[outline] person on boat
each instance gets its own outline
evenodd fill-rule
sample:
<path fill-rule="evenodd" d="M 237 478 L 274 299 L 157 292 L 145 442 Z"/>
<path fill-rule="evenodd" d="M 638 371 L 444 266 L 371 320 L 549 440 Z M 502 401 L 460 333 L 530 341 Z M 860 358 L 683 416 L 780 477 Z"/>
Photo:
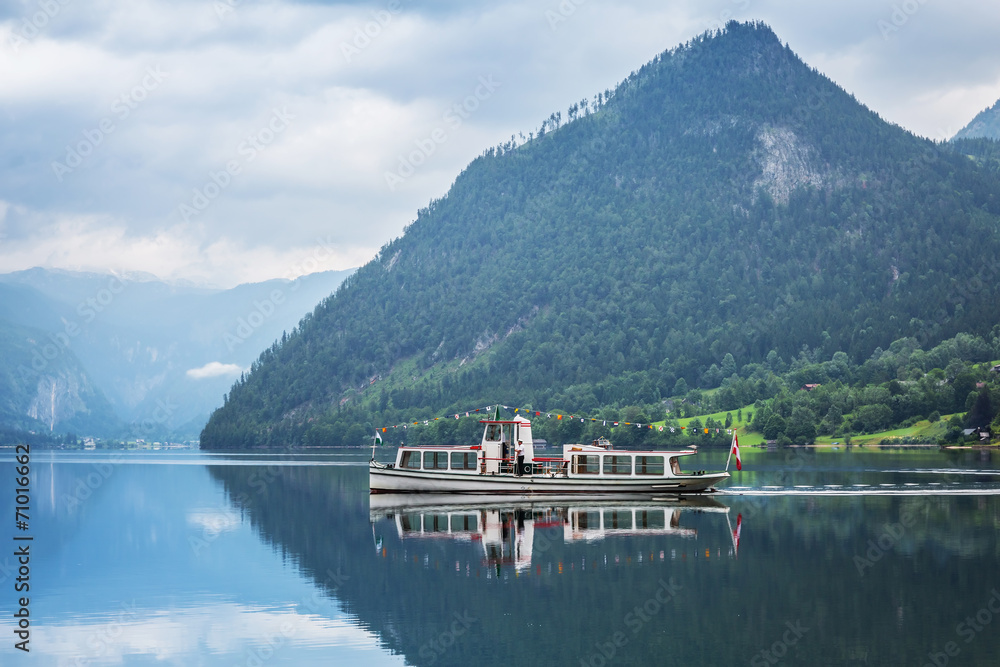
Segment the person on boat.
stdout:
<path fill-rule="evenodd" d="M 518 440 L 516 447 L 516 467 L 515 474 L 518 476 L 522 476 L 524 469 L 524 447 L 522 441 Z"/>

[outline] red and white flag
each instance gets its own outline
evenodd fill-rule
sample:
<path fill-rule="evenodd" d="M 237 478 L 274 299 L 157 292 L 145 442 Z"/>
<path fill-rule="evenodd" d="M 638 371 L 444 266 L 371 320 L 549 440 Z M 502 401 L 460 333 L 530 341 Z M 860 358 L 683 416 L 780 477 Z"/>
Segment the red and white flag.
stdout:
<path fill-rule="evenodd" d="M 737 521 L 736 528 L 733 532 L 734 555 L 738 555 L 738 552 L 740 539 L 742 524 L 742 515 L 741 512 L 738 516 Z"/>
<path fill-rule="evenodd" d="M 735 430 L 733 434 L 732 448 L 731 455 L 735 455 L 736 467 L 738 471 L 742 470 L 740 453 L 739 448 L 737 436 Z"/>

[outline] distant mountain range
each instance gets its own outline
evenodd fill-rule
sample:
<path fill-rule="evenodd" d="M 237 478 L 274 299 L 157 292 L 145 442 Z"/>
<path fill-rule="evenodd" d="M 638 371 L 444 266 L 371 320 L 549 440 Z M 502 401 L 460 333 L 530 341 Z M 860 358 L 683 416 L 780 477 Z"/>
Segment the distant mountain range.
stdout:
<path fill-rule="evenodd" d="M 954 136 L 952 140 L 961 139 L 986 138 L 1000 140 L 1000 99 L 993 106 L 984 110 L 975 116 L 972 121 Z"/>
<path fill-rule="evenodd" d="M 227 389 L 264 349 L 298 324 L 299 320 L 344 280 L 352 271 L 316 273 L 293 281 L 275 280 L 222 290 L 166 283 L 140 273 L 117 275 L 35 269 L 0 275 L 0 354 L 6 361 L 0 381 L 0 427 L 90 435 L 155 439 L 196 437 L 211 410 L 219 406 Z"/>
<path fill-rule="evenodd" d="M 656 57 L 618 85 L 550 116 L 525 143 L 509 142 L 486 151 L 460 174 L 447 194 L 419 212 L 413 223 L 316 310 L 289 339 L 267 350 L 208 421 L 201 445 L 222 448 L 293 444 L 360 444 L 372 423 L 398 423 L 495 403 L 577 410 L 655 404 L 686 387 L 712 388 L 745 366 L 776 356 L 825 360 L 840 352 L 859 362 L 904 336 L 929 345 L 962 331 L 986 333 L 996 323 L 1000 289 L 1000 170 L 996 141 L 966 139 L 942 146 L 887 122 L 796 56 L 765 24 L 730 22 L 722 32 L 707 33 Z"/>

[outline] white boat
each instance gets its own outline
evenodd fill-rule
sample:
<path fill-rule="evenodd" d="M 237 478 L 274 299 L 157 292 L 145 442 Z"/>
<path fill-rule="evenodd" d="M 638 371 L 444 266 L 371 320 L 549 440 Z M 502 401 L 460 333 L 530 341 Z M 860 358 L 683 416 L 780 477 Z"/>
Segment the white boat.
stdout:
<path fill-rule="evenodd" d="M 400 540 L 448 540 L 478 545 L 485 562 L 491 565 L 513 565 L 518 571 L 531 567 L 533 550 L 537 543 L 543 550 L 559 535 L 564 543 L 584 541 L 589 543 L 615 537 L 664 537 L 694 539 L 699 535 L 697 529 L 681 527 L 682 511 L 729 513 L 729 507 L 703 495 L 676 496 L 652 499 L 607 500 L 606 496 L 588 499 L 575 495 L 561 502 L 550 496 L 527 501 L 506 496 L 492 498 L 482 495 L 464 496 L 456 494 L 386 494 L 371 497 L 370 517 L 373 527 L 386 520 L 394 527 Z M 384 546 L 380 538 L 375 538 L 377 550 Z"/>
<path fill-rule="evenodd" d="M 712 492 L 716 484 L 730 477 L 729 472 L 681 472 L 679 459 L 696 454 L 696 450 L 666 451 L 614 450 L 606 439 L 589 444 L 563 444 L 561 457 L 535 457 L 532 441 L 530 420 L 519 416 L 510 421 L 499 419 L 482 420 L 485 427 L 481 443 L 475 446 L 457 447 L 399 447 L 395 463 L 385 465 L 374 460 L 374 452 L 369 468 L 370 493 L 418 493 L 551 494 L 664 494 Z M 510 443 L 523 443 L 523 464 L 519 464 Z"/>

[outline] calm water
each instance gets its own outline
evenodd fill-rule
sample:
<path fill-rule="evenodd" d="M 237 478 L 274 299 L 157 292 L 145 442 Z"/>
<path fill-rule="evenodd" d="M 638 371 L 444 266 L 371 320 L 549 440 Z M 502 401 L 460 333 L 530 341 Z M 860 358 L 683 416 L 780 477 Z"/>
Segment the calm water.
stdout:
<path fill-rule="evenodd" d="M 4 523 L 0 567 L 0 664 L 352 665 L 846 665 L 996 665 L 1000 644 L 1000 454 L 917 450 L 898 452 L 748 452 L 728 492 L 699 503 L 647 498 L 626 502 L 504 501 L 417 505 L 385 495 L 368 501 L 366 454 L 210 456 L 197 453 L 77 454 L 37 452 L 32 455 L 30 530 L 15 531 L 14 466 L 10 450 L 0 456 Z M 30 655 L 15 649 L 15 534 L 30 535 Z M 721 453 L 701 453 L 696 467 L 712 469 L 725 464 Z"/>

